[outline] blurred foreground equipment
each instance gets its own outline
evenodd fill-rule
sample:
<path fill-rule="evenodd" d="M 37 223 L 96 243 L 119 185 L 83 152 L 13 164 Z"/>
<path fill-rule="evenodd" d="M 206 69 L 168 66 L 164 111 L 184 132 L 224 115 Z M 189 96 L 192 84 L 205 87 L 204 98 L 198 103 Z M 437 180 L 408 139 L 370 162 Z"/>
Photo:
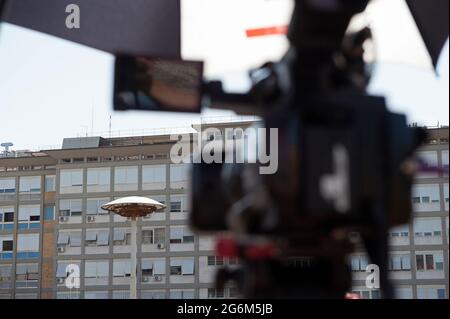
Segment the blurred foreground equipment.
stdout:
<path fill-rule="evenodd" d="M 174 64 L 173 70 L 154 69 L 154 64 L 163 64 L 164 59 L 120 56 L 116 61 L 115 96 L 115 109 L 180 110 L 198 112 L 193 103 L 196 91 L 201 93 L 211 107 L 230 109 L 242 114 L 257 114 L 263 118 L 262 128 L 278 128 L 278 139 L 265 138 L 265 149 L 269 150 L 272 142 L 277 145 L 279 166 L 274 174 L 261 175 L 258 164 L 251 161 L 248 153 L 231 163 L 223 163 L 225 158 L 239 154 L 239 149 L 249 136 L 244 133 L 231 136 L 233 148 L 221 151 L 222 163 L 207 163 L 196 157 L 192 169 L 192 202 L 191 225 L 199 232 L 211 233 L 228 232 L 218 243 L 217 253 L 223 257 L 238 258 L 242 261 L 241 267 L 223 268 L 217 274 L 217 288 L 223 288 L 229 280 L 236 282 L 243 296 L 251 298 L 344 298 L 351 287 L 351 273 L 347 258 L 354 250 L 357 243 L 354 239 L 357 234 L 365 247 L 372 264 L 367 275 L 374 275 L 384 298 L 394 297 L 388 274 L 388 253 L 387 232 L 389 228 L 409 222 L 411 215 L 411 193 L 412 179 L 420 164 L 412 155 L 426 135 L 420 128 L 407 126 L 405 115 L 388 112 L 384 97 L 368 96 L 365 90 L 370 79 L 370 71 L 363 58 L 366 42 L 371 40 L 371 30 L 367 27 L 353 33 L 347 32 L 351 17 L 365 10 L 369 0 L 338 1 L 298 0 L 295 6 L 288 34 L 290 48 L 281 61 L 267 63 L 249 74 L 253 87 L 246 93 L 226 93 L 221 82 L 196 83 L 197 76 L 190 76 L 190 81 L 186 81 L 187 72 L 178 72 L 180 65 Z M 429 29 L 429 20 L 420 9 L 415 16 L 422 22 L 419 26 L 434 63 L 438 60 L 436 53 L 443 45 L 442 38 Z M 172 83 L 170 90 L 155 90 L 159 78 L 170 78 Z M 198 75 L 201 65 L 186 61 Z M 208 131 L 203 131 L 202 140 L 210 140 Z M 410 2 L 412 10 L 419 8 Z M 171 100 L 174 104 L 161 103 Z"/>
<path fill-rule="evenodd" d="M 272 175 L 260 175 L 257 165 L 245 157 L 243 163 L 197 163 L 192 166 L 192 207 L 190 219 L 192 226 L 199 232 L 213 233 L 224 232 L 229 234 L 218 243 L 218 254 L 227 257 L 239 257 L 242 262 L 239 268 L 221 269 L 217 275 L 217 287 L 221 288 L 229 281 L 235 281 L 244 297 L 305 298 L 345 298 L 351 284 L 351 272 L 346 259 L 355 247 L 354 234 L 359 234 L 372 262 L 379 270 L 380 287 L 384 298 L 394 297 L 387 275 L 387 229 L 408 222 L 411 215 L 411 186 L 414 173 L 421 164 L 411 157 L 426 135 L 421 129 L 407 126 L 405 115 L 389 112 L 383 97 L 369 96 L 365 90 L 371 75 L 363 59 L 364 43 L 372 37 L 368 27 L 352 34 L 346 33 L 351 18 L 365 9 L 369 0 L 297 0 L 289 29 L 290 48 L 281 61 L 268 63 L 249 73 L 253 88 L 247 93 L 226 93 L 220 82 L 201 83 L 202 63 L 192 61 L 179 61 L 179 2 L 174 0 L 125 2 L 121 1 L 80 1 L 84 7 L 94 9 L 105 21 L 96 20 L 97 31 L 81 28 L 76 36 L 53 25 L 51 4 L 67 1 L 46 0 L 39 1 L 24 0 L 6 2 L 4 20 L 118 54 L 115 66 L 114 107 L 118 110 L 134 109 L 199 112 L 201 104 L 207 101 L 211 107 L 232 109 L 241 114 L 258 114 L 264 119 L 262 127 L 279 129 L 278 140 L 265 140 L 267 150 L 271 143 L 277 143 L 279 169 Z M 435 66 L 442 47 L 448 36 L 448 0 L 410 0 L 408 3 Z M 157 4 L 172 14 L 173 19 L 149 9 L 148 4 Z M 48 11 L 37 8 L 45 1 Z M 233 136 L 236 145 L 243 137 Z M 108 29 L 108 22 L 118 31 Z M 228 149 L 220 156 L 227 157 Z"/>

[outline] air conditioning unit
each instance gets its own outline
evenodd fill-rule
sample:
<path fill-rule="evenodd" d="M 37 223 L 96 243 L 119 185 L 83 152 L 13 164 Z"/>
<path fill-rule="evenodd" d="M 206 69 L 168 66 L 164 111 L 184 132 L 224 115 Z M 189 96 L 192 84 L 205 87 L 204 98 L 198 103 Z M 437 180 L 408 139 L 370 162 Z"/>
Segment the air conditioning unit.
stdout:
<path fill-rule="evenodd" d="M 162 276 L 160 275 L 155 275 L 154 277 L 154 281 L 162 281 Z"/>
<path fill-rule="evenodd" d="M 64 284 L 65 282 L 65 278 L 57 278 L 57 283 L 60 284 Z"/>
<path fill-rule="evenodd" d="M 145 276 L 143 278 L 142 276 L 142 281 L 145 282 L 149 282 L 149 277 Z"/>
<path fill-rule="evenodd" d="M 158 243 L 157 246 L 158 249 L 164 249 L 165 247 L 165 245 L 161 243 Z"/>
<path fill-rule="evenodd" d="M 57 249 L 58 253 L 64 253 L 66 250 L 66 248 L 61 246 L 62 247 L 58 247 Z"/>
<path fill-rule="evenodd" d="M 59 219 L 60 222 L 63 223 L 68 221 L 68 217 L 66 216 L 60 216 Z"/>
<path fill-rule="evenodd" d="M 87 216 L 87 222 L 95 222 L 95 216 Z"/>

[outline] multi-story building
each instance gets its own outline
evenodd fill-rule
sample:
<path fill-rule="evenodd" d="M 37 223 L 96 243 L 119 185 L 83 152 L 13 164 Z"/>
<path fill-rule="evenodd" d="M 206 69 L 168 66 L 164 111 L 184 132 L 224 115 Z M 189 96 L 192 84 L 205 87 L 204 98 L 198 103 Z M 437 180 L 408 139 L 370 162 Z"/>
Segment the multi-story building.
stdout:
<path fill-rule="evenodd" d="M 410 223 L 390 230 L 389 234 L 390 250 L 389 261 L 390 277 L 393 281 L 397 298 L 408 299 L 444 299 L 449 297 L 449 183 L 448 174 L 435 172 L 417 174 L 412 191 L 412 199 L 413 217 Z M 444 128 L 428 129 L 429 137 L 417 152 L 417 157 L 429 166 L 448 170 L 449 164 L 449 128 Z M 362 249 L 349 258 L 354 277 L 354 291 L 359 293 L 363 298 L 378 298 L 380 294 L 379 290 L 366 288 L 365 280 L 367 275 L 366 267 L 370 261 Z"/>
<path fill-rule="evenodd" d="M 170 150 L 175 141 L 170 140 L 170 135 L 153 135 L 147 136 L 105 139 L 100 137 L 72 138 L 65 139 L 61 148 L 47 151 L 11 153 L 0 158 L 0 298 L 128 298 L 131 268 L 130 261 L 130 222 L 125 218 L 101 210 L 103 204 L 116 198 L 133 195 L 149 197 L 166 204 L 167 208 L 141 219 L 138 224 L 138 298 L 223 298 L 236 296 L 236 289 L 230 287 L 223 290 L 214 289 L 214 269 L 225 264 L 236 265 L 237 259 L 225 260 L 214 255 L 215 243 L 213 238 L 193 235 L 188 225 L 189 198 L 187 194 L 188 182 L 188 164 L 172 164 L 169 158 Z M 78 275 L 81 279 L 79 290 L 69 283 L 72 276 Z M 233 122 L 231 126 L 247 127 L 251 122 Z M 230 127 L 230 124 L 216 124 L 220 128 Z M 66 268 L 69 264 L 77 267 Z"/>
<path fill-rule="evenodd" d="M 86 137 L 65 139 L 61 148 L 47 151 L 23 153 L 0 157 L 0 298 L 128 298 L 131 268 L 130 261 L 130 223 L 127 219 L 102 210 L 101 205 L 115 198 L 133 195 L 150 197 L 167 205 L 167 208 L 138 221 L 138 298 L 237 298 L 237 290 L 231 286 L 223 290 L 214 289 L 214 271 L 223 264 L 236 265 L 238 260 L 220 258 L 214 254 L 215 238 L 194 235 L 188 225 L 189 206 L 187 164 L 173 164 L 168 157 L 174 141 L 170 141 L 170 135 L 147 136 L 116 138 Z M 414 223 L 391 231 L 391 273 L 401 298 L 448 298 L 448 176 L 433 174 L 419 175 L 413 193 Z M 419 155 L 431 165 L 448 166 L 448 129 L 430 130 L 432 139 L 420 149 Z M 376 298 L 378 293 L 365 288 L 363 278 L 367 258 L 362 253 L 351 256 L 351 263 L 355 276 L 355 289 L 365 297 Z M 250 122 L 214 124 L 218 128 L 249 126 Z M 79 275 L 79 289 L 71 279 Z"/>

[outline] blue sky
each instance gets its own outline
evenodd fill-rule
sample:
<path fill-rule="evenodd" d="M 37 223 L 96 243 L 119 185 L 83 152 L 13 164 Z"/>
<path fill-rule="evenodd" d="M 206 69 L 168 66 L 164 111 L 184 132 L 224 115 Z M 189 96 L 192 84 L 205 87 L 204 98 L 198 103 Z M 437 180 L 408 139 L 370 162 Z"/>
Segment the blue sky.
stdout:
<path fill-rule="evenodd" d="M 0 24 L 0 142 L 13 142 L 16 149 L 37 149 L 52 145 L 60 145 L 64 137 L 71 137 L 92 132 L 107 132 L 109 125 L 109 117 L 112 116 L 112 130 L 133 130 L 187 126 L 200 120 L 199 115 L 172 113 L 113 112 L 111 102 L 113 56 L 109 54 L 22 28 L 6 24 Z M 449 49 L 447 44 L 438 67 L 439 78 L 431 69 L 413 65 L 397 63 L 381 63 L 376 66 L 370 89 L 372 93 L 385 95 L 392 110 L 406 112 L 409 121 L 425 125 L 448 124 L 449 113 L 448 109 L 449 101 L 448 85 L 449 81 Z M 229 116 L 234 113 L 228 111 L 206 110 L 201 116 Z M 231 66 L 229 72 L 238 71 Z M 229 66 L 233 65 L 233 61 L 228 61 Z M 269 58 L 274 56 L 268 53 Z"/>

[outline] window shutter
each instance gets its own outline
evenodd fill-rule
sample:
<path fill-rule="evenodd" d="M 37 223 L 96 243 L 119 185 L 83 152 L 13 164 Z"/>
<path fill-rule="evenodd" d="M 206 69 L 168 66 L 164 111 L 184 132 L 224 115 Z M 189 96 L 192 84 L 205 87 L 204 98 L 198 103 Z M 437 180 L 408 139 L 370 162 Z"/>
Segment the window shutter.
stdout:
<path fill-rule="evenodd" d="M 156 275 L 164 275 L 166 272 L 166 265 L 165 260 L 157 260 L 153 261 L 153 274 Z"/>
<path fill-rule="evenodd" d="M 182 263 L 182 274 L 185 275 L 193 275 L 194 273 L 194 260 L 184 260 Z"/>

